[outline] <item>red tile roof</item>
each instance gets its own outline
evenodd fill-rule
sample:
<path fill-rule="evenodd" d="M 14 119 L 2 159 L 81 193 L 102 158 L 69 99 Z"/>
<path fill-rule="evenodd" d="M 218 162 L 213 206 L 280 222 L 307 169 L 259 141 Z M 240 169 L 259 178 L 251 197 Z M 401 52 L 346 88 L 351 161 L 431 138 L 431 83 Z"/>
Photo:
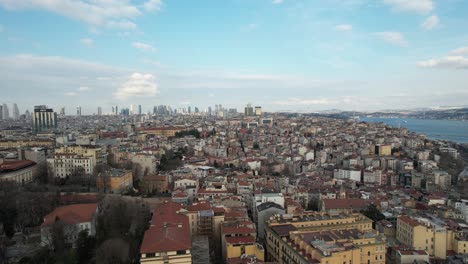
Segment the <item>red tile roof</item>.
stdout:
<path fill-rule="evenodd" d="M 48 226 L 54 223 L 58 219 L 64 223 L 73 225 L 79 223 L 90 222 L 95 214 L 97 209 L 97 203 L 91 204 L 78 204 L 63 206 L 55 208 L 52 212 L 45 216 L 44 223 L 40 226 L 43 227 Z"/>
<path fill-rule="evenodd" d="M 252 244 L 256 242 L 255 237 L 251 236 L 242 236 L 238 237 L 226 237 L 226 242 L 229 244 Z"/>
<path fill-rule="evenodd" d="M 143 253 L 148 253 L 165 252 L 181 250 L 189 250 L 191 247 L 191 241 L 190 232 L 188 226 L 178 225 L 173 226 L 151 227 L 145 233 L 140 252 Z"/>
<path fill-rule="evenodd" d="M 371 201 L 357 198 L 350 198 L 348 199 L 324 199 L 322 200 L 325 206 L 325 209 L 357 209 L 355 210 L 363 209 L 367 208 Z"/>
<path fill-rule="evenodd" d="M 421 225 L 419 222 L 413 219 L 412 219 L 405 215 L 399 217 L 399 220 L 404 222 L 409 225 L 413 226 L 413 227 Z"/>
<path fill-rule="evenodd" d="M 210 210 L 212 209 L 211 205 L 207 202 L 198 202 L 200 203 L 195 203 L 191 205 L 190 204 L 187 208 L 188 211 L 193 211 L 191 212 L 198 211 L 205 211 Z"/>
<path fill-rule="evenodd" d="M 223 234 L 249 234 L 256 233 L 256 230 L 252 228 L 244 227 L 224 227 L 223 230 Z"/>
<path fill-rule="evenodd" d="M 0 172 L 7 171 L 13 171 L 25 168 L 32 166 L 36 164 L 34 161 L 26 160 L 21 160 L 17 161 L 6 161 L 1 164 L 0 165 Z"/>
<path fill-rule="evenodd" d="M 153 212 L 152 226 L 145 232 L 140 252 L 145 253 L 166 252 L 180 250 L 187 250 L 191 248 L 191 239 L 188 216 L 177 213 L 182 209 L 182 205 L 174 202 L 166 202 L 166 203 L 159 205 Z"/>

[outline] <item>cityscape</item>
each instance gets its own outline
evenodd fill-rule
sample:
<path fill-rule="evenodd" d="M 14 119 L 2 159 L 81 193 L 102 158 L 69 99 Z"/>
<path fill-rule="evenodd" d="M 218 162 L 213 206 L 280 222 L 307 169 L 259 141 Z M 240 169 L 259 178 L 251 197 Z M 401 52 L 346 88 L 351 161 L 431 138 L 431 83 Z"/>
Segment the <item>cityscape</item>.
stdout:
<path fill-rule="evenodd" d="M 109 0 L 0 0 L 0 264 L 387 264 L 468 264 L 468 33 L 468 2 L 455 0 Z"/>

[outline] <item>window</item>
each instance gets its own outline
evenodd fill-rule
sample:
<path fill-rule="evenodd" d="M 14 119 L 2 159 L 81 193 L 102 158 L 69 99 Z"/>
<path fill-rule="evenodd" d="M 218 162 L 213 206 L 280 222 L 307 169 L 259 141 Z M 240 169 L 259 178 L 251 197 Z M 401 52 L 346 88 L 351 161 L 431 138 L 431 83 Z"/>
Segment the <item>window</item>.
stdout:
<path fill-rule="evenodd" d="M 147 253 L 146 256 L 146 258 L 154 258 L 155 257 L 155 253 Z"/>
<path fill-rule="evenodd" d="M 179 250 L 177 251 L 176 252 L 177 255 L 182 255 L 186 254 L 186 250 Z"/>

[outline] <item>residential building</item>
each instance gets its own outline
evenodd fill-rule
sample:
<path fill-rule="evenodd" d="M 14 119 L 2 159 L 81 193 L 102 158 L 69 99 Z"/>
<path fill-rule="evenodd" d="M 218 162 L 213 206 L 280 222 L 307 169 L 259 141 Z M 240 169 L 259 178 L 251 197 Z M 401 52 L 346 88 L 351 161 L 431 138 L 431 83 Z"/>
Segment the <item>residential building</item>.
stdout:
<path fill-rule="evenodd" d="M 41 244 L 44 246 L 52 246 L 52 236 L 51 229 L 56 224 L 62 225 L 65 238 L 66 240 L 62 242 L 74 245 L 80 231 L 86 230 L 90 236 L 94 236 L 96 232 L 96 217 L 98 209 L 96 202 L 91 204 L 76 204 L 58 207 L 56 208 L 50 213 L 44 217 L 44 221 L 41 227 Z"/>
<path fill-rule="evenodd" d="M 111 193 L 121 193 L 132 188 L 133 186 L 133 175 L 132 171 L 128 170 L 123 170 L 111 168 L 110 170 L 107 170 L 97 175 L 96 180 L 96 185 L 98 192 Z"/>
<path fill-rule="evenodd" d="M 170 264 L 174 263 L 181 264 L 192 264 L 191 244 L 191 240 L 188 217 L 186 215 L 180 214 L 182 207 L 180 204 L 172 202 L 167 202 L 154 209 L 150 228 L 145 232 L 140 251 L 141 256 L 140 263 L 159 264 L 159 263 Z"/>
<path fill-rule="evenodd" d="M 372 229 L 372 221 L 363 215 L 358 213 L 352 214 L 340 214 L 308 213 L 307 214 L 287 215 L 276 215 L 271 217 L 267 222 L 266 232 L 267 256 L 266 260 L 279 263 L 279 264 L 294 263 L 302 264 L 311 263 L 331 264 L 332 263 L 370 263 L 374 264 L 381 263 L 385 263 L 386 245 L 384 236 L 376 231 Z"/>
<path fill-rule="evenodd" d="M 47 159 L 49 170 L 52 170 L 54 177 L 66 178 L 77 173 L 82 173 L 81 177 L 82 176 L 88 176 L 93 175 L 95 165 L 93 157 L 89 156 L 83 156 L 75 154 L 60 153 L 56 153 L 52 159 Z"/>

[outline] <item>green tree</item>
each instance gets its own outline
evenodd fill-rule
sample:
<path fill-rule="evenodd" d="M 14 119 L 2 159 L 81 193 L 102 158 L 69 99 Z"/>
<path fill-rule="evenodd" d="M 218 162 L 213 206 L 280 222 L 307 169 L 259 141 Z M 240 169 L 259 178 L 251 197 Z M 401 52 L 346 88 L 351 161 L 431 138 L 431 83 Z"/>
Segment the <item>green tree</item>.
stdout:
<path fill-rule="evenodd" d="M 83 229 L 78 235 L 78 237 L 76 243 L 76 251 L 78 263 L 81 264 L 90 263 L 90 262 L 94 255 L 94 249 L 96 245 L 96 241 L 94 236 L 89 236 L 87 231 Z"/>

